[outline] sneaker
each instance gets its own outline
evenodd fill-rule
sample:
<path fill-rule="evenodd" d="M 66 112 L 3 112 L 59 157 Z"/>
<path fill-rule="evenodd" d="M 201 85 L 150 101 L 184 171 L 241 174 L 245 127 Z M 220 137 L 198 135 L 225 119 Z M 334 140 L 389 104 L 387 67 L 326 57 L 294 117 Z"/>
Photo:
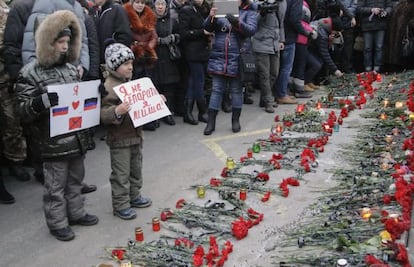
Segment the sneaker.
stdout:
<path fill-rule="evenodd" d="M 75 237 L 75 235 L 71 228 L 68 225 L 67 227 L 60 229 L 50 230 L 50 233 L 57 239 L 61 241 L 69 241 L 74 239 Z"/>
<path fill-rule="evenodd" d="M 93 192 L 97 190 L 97 186 L 95 185 L 91 185 L 93 184 L 89 185 L 84 183 L 82 183 L 81 192 L 81 194 L 85 194 Z"/>
<path fill-rule="evenodd" d="M 296 92 L 295 95 L 296 98 L 310 98 L 313 96 L 308 92 Z"/>
<path fill-rule="evenodd" d="M 136 218 L 137 215 L 135 210 L 131 209 L 132 208 L 128 208 L 123 210 L 115 211 L 113 212 L 114 216 L 116 216 L 122 219 L 126 220 L 130 220 Z"/>
<path fill-rule="evenodd" d="M 297 100 L 293 99 L 288 96 L 285 96 L 281 98 L 277 98 L 277 102 L 280 104 L 296 104 L 298 103 Z"/>
<path fill-rule="evenodd" d="M 140 208 L 142 208 L 149 207 L 152 203 L 151 199 L 146 197 L 140 197 L 132 201 L 131 202 L 131 207 Z"/>
<path fill-rule="evenodd" d="M 97 224 L 99 220 L 97 216 L 88 214 L 85 214 L 85 215 L 77 220 L 73 221 L 70 221 L 69 219 L 69 225 L 75 225 L 90 226 L 95 225 Z"/>

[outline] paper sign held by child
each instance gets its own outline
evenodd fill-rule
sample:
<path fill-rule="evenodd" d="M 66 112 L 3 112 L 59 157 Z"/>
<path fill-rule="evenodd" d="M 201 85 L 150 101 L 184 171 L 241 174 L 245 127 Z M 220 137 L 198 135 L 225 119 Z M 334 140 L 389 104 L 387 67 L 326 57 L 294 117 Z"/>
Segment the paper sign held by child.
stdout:
<path fill-rule="evenodd" d="M 59 99 L 59 105 L 50 108 L 50 137 L 52 137 L 92 127 L 100 123 L 100 104 L 101 100 L 98 88 L 100 81 L 96 80 L 92 81 L 66 84 L 53 85 L 47 86 L 48 92 L 54 92 L 58 93 Z"/>
<path fill-rule="evenodd" d="M 135 128 L 166 116 L 171 115 L 170 111 L 156 89 L 150 78 L 146 77 L 125 83 L 113 88 L 115 92 L 122 102 L 128 101 L 132 109 L 128 112 Z"/>

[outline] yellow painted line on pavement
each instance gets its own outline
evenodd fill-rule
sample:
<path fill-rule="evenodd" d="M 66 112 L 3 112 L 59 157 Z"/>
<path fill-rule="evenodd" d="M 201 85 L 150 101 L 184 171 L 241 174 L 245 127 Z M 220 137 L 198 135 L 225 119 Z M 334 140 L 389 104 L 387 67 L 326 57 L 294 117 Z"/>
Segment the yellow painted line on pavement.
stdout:
<path fill-rule="evenodd" d="M 235 134 L 228 135 L 220 137 L 215 137 L 202 140 L 202 143 L 215 154 L 216 157 L 224 163 L 225 163 L 228 156 L 222 148 L 222 147 L 217 143 L 221 141 L 233 139 L 241 137 L 257 135 L 269 132 L 271 130 L 267 129 L 261 129 L 263 130 L 259 130 L 247 132 L 243 132 Z"/>

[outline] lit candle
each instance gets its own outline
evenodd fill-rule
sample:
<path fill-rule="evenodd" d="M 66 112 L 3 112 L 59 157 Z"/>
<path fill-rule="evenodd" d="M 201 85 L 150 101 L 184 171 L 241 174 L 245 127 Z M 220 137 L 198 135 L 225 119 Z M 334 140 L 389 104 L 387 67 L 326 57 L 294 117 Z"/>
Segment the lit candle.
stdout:
<path fill-rule="evenodd" d="M 283 132 L 283 126 L 279 124 L 276 126 L 276 133 L 280 134 L 281 133 Z"/>
<path fill-rule="evenodd" d="M 370 208 L 365 207 L 361 209 L 361 215 L 362 219 L 366 221 L 369 220 L 370 216 L 371 218 L 372 213 Z"/>
<path fill-rule="evenodd" d="M 398 222 L 399 218 L 399 214 L 392 213 L 394 214 L 389 214 L 388 217 L 394 219 L 395 222 Z"/>
<path fill-rule="evenodd" d="M 302 113 L 304 111 L 305 107 L 305 105 L 303 104 L 299 104 L 298 106 L 297 104 L 296 111 L 298 113 Z"/>
<path fill-rule="evenodd" d="M 392 135 L 387 135 L 385 136 L 385 140 L 387 143 L 391 143 L 393 140 L 393 139 Z"/>
<path fill-rule="evenodd" d="M 389 101 L 387 98 L 383 100 L 383 104 L 384 108 L 388 107 L 389 103 Z"/>
<path fill-rule="evenodd" d="M 316 107 L 317 110 L 320 110 L 322 107 L 322 103 L 318 101 Z"/>
<path fill-rule="evenodd" d="M 395 107 L 396 109 L 400 109 L 404 107 L 404 103 L 400 101 L 396 101 L 398 102 L 395 102 Z"/>
<path fill-rule="evenodd" d="M 382 120 L 386 120 L 387 119 L 387 115 L 384 113 L 383 112 L 380 116 L 381 121 Z"/>
<path fill-rule="evenodd" d="M 409 115 L 409 119 L 412 121 L 414 121 L 414 113 L 410 113 Z"/>

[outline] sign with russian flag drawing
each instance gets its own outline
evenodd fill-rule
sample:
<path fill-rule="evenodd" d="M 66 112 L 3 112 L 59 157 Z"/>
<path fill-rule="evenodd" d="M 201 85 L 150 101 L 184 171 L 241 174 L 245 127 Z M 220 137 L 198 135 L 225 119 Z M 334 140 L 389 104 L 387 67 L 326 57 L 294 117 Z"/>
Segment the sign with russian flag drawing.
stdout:
<path fill-rule="evenodd" d="M 131 107 L 129 115 L 135 127 L 136 127 L 172 114 L 155 87 L 150 78 L 145 77 L 125 83 L 113 88 L 115 92 L 122 102 L 128 101 Z"/>
<path fill-rule="evenodd" d="M 100 123 L 100 109 L 101 103 L 100 94 L 98 88 L 101 80 L 96 80 L 92 81 L 82 82 L 77 83 L 54 85 L 47 86 L 48 92 L 57 92 L 59 99 L 58 105 L 50 108 L 50 137 L 52 137 L 92 127 Z"/>

